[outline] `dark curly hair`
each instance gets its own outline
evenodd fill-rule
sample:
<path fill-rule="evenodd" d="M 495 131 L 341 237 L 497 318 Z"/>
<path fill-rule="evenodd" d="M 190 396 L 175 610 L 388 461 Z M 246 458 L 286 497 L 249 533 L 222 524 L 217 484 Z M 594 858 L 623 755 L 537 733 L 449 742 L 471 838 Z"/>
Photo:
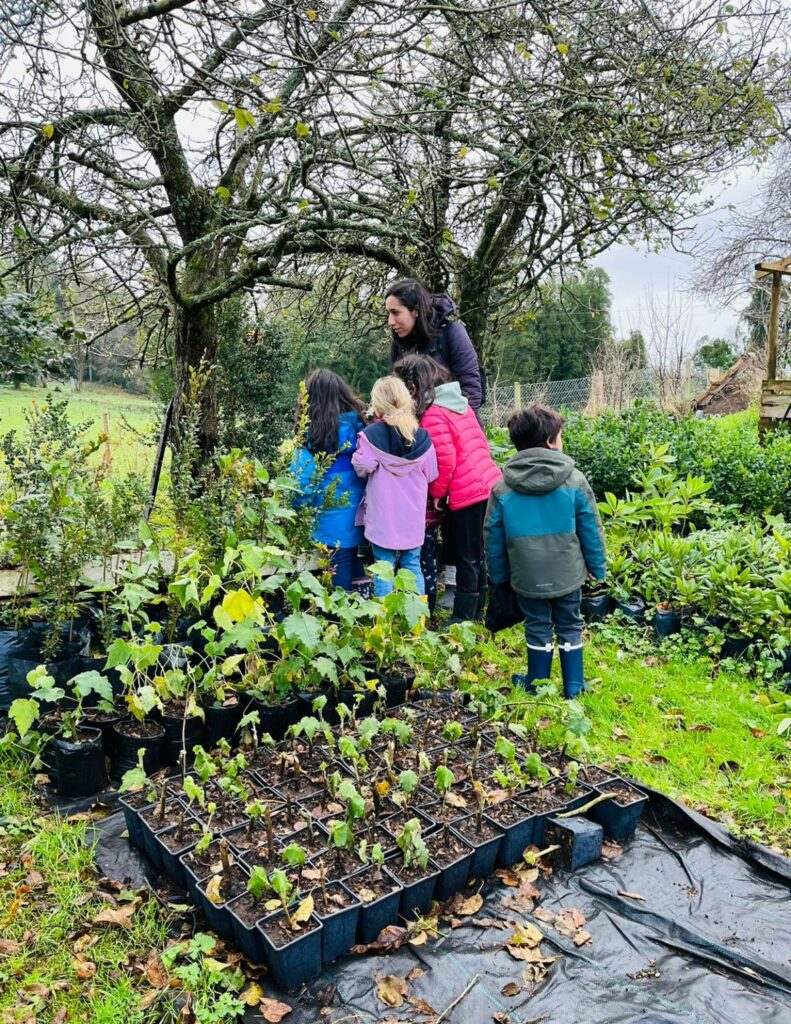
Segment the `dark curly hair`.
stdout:
<path fill-rule="evenodd" d="M 446 368 L 429 356 L 415 353 L 404 356 L 393 366 L 393 373 L 402 379 L 414 400 L 416 418 L 421 419 L 427 408 L 434 402 L 435 388 L 450 381 L 450 373 Z"/>

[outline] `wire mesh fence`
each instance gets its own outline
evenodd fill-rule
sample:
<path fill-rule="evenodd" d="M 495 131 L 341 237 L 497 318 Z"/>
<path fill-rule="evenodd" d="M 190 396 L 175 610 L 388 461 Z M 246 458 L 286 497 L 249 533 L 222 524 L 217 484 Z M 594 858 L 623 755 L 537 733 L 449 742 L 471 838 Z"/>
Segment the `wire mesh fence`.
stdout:
<path fill-rule="evenodd" d="M 551 380 L 523 383 L 492 384 L 488 387 L 486 401 L 480 410 L 484 425 L 504 426 L 513 410 L 535 403 L 539 403 L 565 410 L 597 412 L 604 408 L 619 409 L 626 407 L 636 399 L 656 397 L 658 391 L 656 373 L 649 369 L 620 374 L 617 378 L 600 373 L 583 378 L 557 381 Z M 685 392 L 690 399 L 706 385 L 705 375 L 691 374 L 685 383 Z"/>

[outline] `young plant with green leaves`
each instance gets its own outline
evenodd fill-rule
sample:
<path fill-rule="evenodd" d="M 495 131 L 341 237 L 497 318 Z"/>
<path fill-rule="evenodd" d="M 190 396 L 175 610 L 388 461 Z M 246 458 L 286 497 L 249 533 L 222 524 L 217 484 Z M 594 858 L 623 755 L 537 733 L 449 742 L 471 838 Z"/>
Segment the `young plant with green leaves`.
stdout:
<path fill-rule="evenodd" d="M 414 868 L 419 869 L 425 869 L 428 864 L 429 854 L 423 837 L 420 823 L 417 818 L 411 818 L 405 824 L 400 834 L 396 839 L 396 843 L 402 855 L 403 868 L 409 870 Z"/>

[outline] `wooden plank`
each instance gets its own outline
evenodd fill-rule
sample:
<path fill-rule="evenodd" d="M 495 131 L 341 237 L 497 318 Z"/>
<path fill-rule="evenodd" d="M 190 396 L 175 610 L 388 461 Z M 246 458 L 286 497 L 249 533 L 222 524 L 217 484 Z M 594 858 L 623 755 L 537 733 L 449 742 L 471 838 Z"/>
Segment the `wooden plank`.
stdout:
<path fill-rule="evenodd" d="M 777 273 L 791 275 L 791 257 L 788 257 L 775 262 L 759 262 L 754 265 L 754 269 L 759 272 L 761 277 L 769 273 Z"/>

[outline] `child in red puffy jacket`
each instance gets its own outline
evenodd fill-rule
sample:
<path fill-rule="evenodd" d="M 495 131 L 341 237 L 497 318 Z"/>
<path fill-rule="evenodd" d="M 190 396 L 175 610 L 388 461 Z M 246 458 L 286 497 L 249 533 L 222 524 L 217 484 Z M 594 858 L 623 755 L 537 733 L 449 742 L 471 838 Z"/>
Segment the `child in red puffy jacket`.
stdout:
<path fill-rule="evenodd" d="M 423 571 L 431 608 L 436 597 L 436 567 L 434 557 L 439 510 L 446 505 L 454 542 L 456 573 L 456 588 L 452 622 L 481 618 L 486 591 L 486 571 L 483 536 L 483 525 L 488 498 L 493 487 L 501 478 L 501 473 L 492 459 L 487 440 L 475 414 L 456 381 L 450 382 L 447 370 L 428 356 L 414 354 L 403 357 L 394 367 L 394 373 L 404 381 L 415 403 L 415 411 L 421 425 L 430 435 L 436 451 L 439 473 L 429 487 L 430 509 L 427 518 L 426 541 L 422 550 Z M 430 589 L 429 579 L 433 579 L 433 596 Z"/>

